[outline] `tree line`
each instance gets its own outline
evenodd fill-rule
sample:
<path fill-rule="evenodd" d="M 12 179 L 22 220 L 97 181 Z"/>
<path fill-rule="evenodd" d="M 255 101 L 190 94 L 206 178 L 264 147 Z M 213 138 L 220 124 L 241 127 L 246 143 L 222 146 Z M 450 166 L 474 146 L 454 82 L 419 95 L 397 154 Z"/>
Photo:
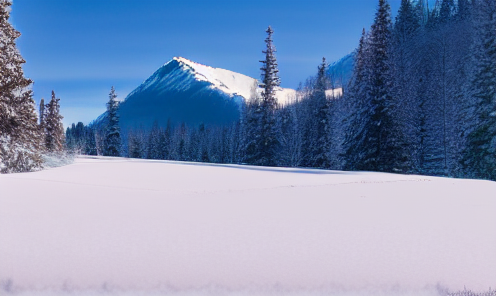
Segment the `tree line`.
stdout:
<path fill-rule="evenodd" d="M 389 2 L 380 0 L 374 21 L 369 31 L 364 29 L 356 51 L 352 78 L 341 94 L 329 90 L 335 83 L 327 72 L 328 66 L 324 58 L 317 69 L 317 73 L 300 86 L 292 104 L 280 106 L 274 95 L 280 84 L 272 28 L 267 28 L 265 59 L 261 61 L 263 92 L 258 96 L 256 90 L 243 106 L 240 120 L 231 126 L 218 127 L 201 125 L 194 127 L 184 125 L 161 127 L 155 126 L 150 130 L 131 130 L 120 136 L 121 141 L 113 141 L 115 148 L 112 153 L 107 152 L 106 136 L 111 128 L 116 133 L 118 113 L 112 113 L 113 123 L 92 131 L 80 123 L 67 130 L 68 146 L 89 153 L 98 153 L 142 158 L 234 163 L 273 166 L 291 166 L 346 170 L 359 170 L 479 178 L 496 180 L 496 2 L 492 0 L 439 0 L 434 8 L 429 8 L 426 1 L 403 0 L 397 15 L 393 22 Z"/>

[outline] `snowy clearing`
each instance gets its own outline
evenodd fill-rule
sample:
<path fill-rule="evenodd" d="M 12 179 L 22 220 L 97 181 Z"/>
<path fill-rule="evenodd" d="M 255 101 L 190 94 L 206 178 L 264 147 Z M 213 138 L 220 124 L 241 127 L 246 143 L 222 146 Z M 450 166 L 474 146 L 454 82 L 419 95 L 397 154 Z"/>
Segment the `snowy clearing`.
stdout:
<path fill-rule="evenodd" d="M 453 291 L 467 289 L 482 291 L 496 288 L 496 182 L 376 173 L 366 173 L 153 161 L 118 158 L 80 157 L 71 165 L 33 173 L 0 175 L 0 294 L 29 295 L 351 295 L 438 295 L 441 287 Z"/>

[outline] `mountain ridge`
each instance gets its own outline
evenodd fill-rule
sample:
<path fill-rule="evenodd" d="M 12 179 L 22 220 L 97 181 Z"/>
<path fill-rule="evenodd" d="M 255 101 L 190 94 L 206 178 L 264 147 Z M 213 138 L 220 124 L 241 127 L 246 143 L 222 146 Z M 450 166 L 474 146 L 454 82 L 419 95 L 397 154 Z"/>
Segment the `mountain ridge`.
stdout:
<path fill-rule="evenodd" d="M 240 116 L 240 110 L 242 103 L 247 101 L 252 97 L 261 93 L 262 89 L 257 79 L 225 69 L 216 68 L 198 63 L 182 57 L 175 57 L 159 68 L 141 84 L 130 93 L 126 97 L 120 104 L 119 112 L 121 128 L 125 130 L 143 128 L 148 129 L 155 121 L 161 126 L 165 126 L 169 120 L 174 124 L 197 125 L 201 123 L 215 125 L 224 125 L 237 121 Z M 285 105 L 296 100 L 296 90 L 279 87 L 275 93 L 279 103 Z M 95 124 L 104 121 L 105 113 L 95 119 Z"/>

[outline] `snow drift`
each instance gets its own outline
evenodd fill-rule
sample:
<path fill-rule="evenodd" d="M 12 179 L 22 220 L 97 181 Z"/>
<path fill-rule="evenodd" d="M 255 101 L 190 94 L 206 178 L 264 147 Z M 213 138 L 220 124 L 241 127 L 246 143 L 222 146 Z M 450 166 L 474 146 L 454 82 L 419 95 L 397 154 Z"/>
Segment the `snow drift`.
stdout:
<path fill-rule="evenodd" d="M 496 287 L 496 249 L 495 182 L 387 174 L 186 163 L 115 158 L 78 158 L 75 164 L 34 173 L 0 175 L 0 294 L 31 295 L 372 295 L 439 295 L 443 289 L 460 290 L 467 288 L 481 291 Z"/>

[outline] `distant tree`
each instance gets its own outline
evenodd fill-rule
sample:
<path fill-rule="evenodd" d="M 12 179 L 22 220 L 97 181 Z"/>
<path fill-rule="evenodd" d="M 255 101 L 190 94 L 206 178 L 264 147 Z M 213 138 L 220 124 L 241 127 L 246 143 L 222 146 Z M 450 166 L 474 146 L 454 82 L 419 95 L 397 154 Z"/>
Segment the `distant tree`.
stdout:
<path fill-rule="evenodd" d="M 127 137 L 128 141 L 129 142 L 127 146 L 128 148 L 128 156 L 132 158 L 145 158 L 146 156 L 146 150 L 147 150 L 145 131 L 141 129 L 140 130 L 136 130 L 132 131 L 129 132 Z"/>
<path fill-rule="evenodd" d="M 279 111 L 278 118 L 278 138 L 281 145 L 278 155 L 278 165 L 292 167 L 300 166 L 302 163 L 303 134 L 302 113 L 302 106 L 300 102 L 296 102 L 284 107 Z"/>
<path fill-rule="evenodd" d="M 244 106 L 241 117 L 241 123 L 243 127 L 242 141 L 243 149 L 244 153 L 243 162 L 250 164 L 259 164 L 261 157 L 261 125 L 262 109 L 260 99 L 257 94 L 252 94 L 252 96 Z"/>
<path fill-rule="evenodd" d="M 147 158 L 150 159 L 160 159 L 162 158 L 161 153 L 162 155 L 161 151 L 160 136 L 161 132 L 157 122 L 156 120 L 153 124 L 148 136 L 147 151 Z"/>
<path fill-rule="evenodd" d="M 120 156 L 121 144 L 121 137 L 119 123 L 119 117 L 118 112 L 119 102 L 116 100 L 117 96 L 113 85 L 109 94 L 109 100 L 107 103 L 107 111 L 108 121 L 107 126 L 105 131 L 104 146 L 104 150 L 103 152 L 105 156 Z"/>
<path fill-rule="evenodd" d="M 258 165 L 272 166 L 276 165 L 276 155 L 279 144 L 276 136 L 275 125 L 275 115 L 277 107 L 277 100 L 275 94 L 276 90 L 280 85 L 280 79 L 278 75 L 278 66 L 275 54 L 277 49 L 274 47 L 272 36 L 274 32 L 270 25 L 266 31 L 268 35 L 265 41 L 267 49 L 262 52 L 265 54 L 265 60 L 261 61 L 262 65 L 261 69 L 262 73 L 263 88 L 261 102 L 260 106 L 261 110 L 260 125 L 260 140 L 257 148 L 260 152 L 260 156 L 257 162 Z"/>
<path fill-rule="evenodd" d="M 307 90 L 302 101 L 305 111 L 304 122 L 302 126 L 303 130 L 303 165 L 308 167 L 327 168 L 330 166 L 329 156 L 330 142 L 329 138 L 330 134 L 329 118 L 330 114 L 330 102 L 327 98 L 326 91 L 330 86 L 330 81 L 326 74 L 327 64 L 324 57 L 322 63 L 318 67 L 317 75 L 311 79 L 307 81 Z"/>
<path fill-rule="evenodd" d="M 39 125 L 41 133 L 44 134 L 45 132 L 45 115 L 46 117 L 45 109 L 45 105 L 44 100 L 42 97 L 40 102 L 39 109 Z"/>
<path fill-rule="evenodd" d="M 53 90 L 50 102 L 45 106 L 44 124 L 45 126 L 45 147 L 48 152 L 61 152 L 64 148 L 65 140 L 62 120 L 63 116 L 60 115 L 60 105 L 59 103 L 60 99 L 56 97 Z"/>
<path fill-rule="evenodd" d="M 367 64 L 369 60 L 368 56 L 370 52 L 368 38 L 365 29 L 363 29 L 357 50 L 354 65 L 353 73 L 348 86 L 348 91 L 345 95 L 346 103 L 345 109 L 348 116 L 344 117 L 343 126 L 345 136 L 343 142 L 343 156 L 345 163 L 344 169 L 353 170 L 359 169 L 360 164 L 364 159 L 364 155 L 362 148 L 365 144 L 365 124 L 371 108 L 368 91 L 369 85 L 367 82 L 369 68 Z"/>
<path fill-rule="evenodd" d="M 35 105 L 32 95 L 32 91 L 28 88 L 33 82 L 29 79 L 25 78 L 22 67 L 25 61 L 20 54 L 16 46 L 16 40 L 21 34 L 13 28 L 9 21 L 11 0 L 0 0 L 0 114 L 0 172 L 5 173 L 33 171 L 41 168 L 42 164 L 41 152 L 42 148 L 42 141 L 37 120 L 37 115 L 35 111 Z"/>

